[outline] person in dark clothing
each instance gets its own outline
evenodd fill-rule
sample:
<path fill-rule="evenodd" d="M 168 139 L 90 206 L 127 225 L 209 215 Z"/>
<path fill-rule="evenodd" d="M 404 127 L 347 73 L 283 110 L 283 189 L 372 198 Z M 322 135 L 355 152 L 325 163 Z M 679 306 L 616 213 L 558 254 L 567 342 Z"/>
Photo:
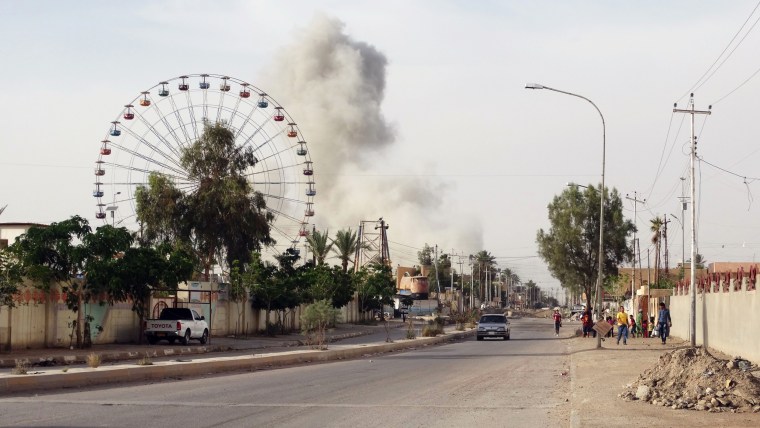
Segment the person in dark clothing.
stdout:
<path fill-rule="evenodd" d="M 669 335 L 669 330 L 672 325 L 672 323 L 669 310 L 667 308 L 664 302 L 660 302 L 659 307 L 658 318 L 657 322 L 658 336 L 661 338 L 662 344 L 666 344 L 666 340 Z"/>

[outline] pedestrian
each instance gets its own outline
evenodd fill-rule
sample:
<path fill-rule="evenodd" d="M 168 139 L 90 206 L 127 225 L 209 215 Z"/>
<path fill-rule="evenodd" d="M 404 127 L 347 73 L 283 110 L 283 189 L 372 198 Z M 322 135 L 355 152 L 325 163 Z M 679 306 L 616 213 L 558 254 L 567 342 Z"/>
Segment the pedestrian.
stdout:
<path fill-rule="evenodd" d="M 641 325 L 642 337 L 647 338 L 649 337 L 649 324 L 647 318 L 648 317 L 643 317 L 641 323 Z"/>
<path fill-rule="evenodd" d="M 617 319 L 618 331 L 617 342 L 618 346 L 622 337 L 625 346 L 627 344 L 628 330 L 628 316 L 625 311 L 623 306 L 620 306 L 616 317 Z"/>
<path fill-rule="evenodd" d="M 661 339 L 662 344 L 666 344 L 666 340 L 669 335 L 669 330 L 672 325 L 671 317 L 670 312 L 667 308 L 664 302 L 660 302 L 659 306 L 658 319 L 658 334 Z"/>
<path fill-rule="evenodd" d="M 638 330 L 638 327 L 635 320 L 633 315 L 630 315 L 628 324 L 629 326 L 629 334 L 631 338 L 635 338 Z"/>
<path fill-rule="evenodd" d="M 607 316 L 605 320 L 610 326 L 610 328 L 607 333 L 606 337 L 613 337 L 614 335 L 614 325 L 615 323 L 612 317 L 611 316 Z"/>
<path fill-rule="evenodd" d="M 643 309 L 640 308 L 636 316 L 636 322 L 637 332 L 641 333 L 641 337 L 646 337 L 645 318 L 644 320 L 643 313 Z"/>
<path fill-rule="evenodd" d="M 559 330 L 561 326 L 561 322 L 562 318 L 559 309 L 555 309 L 554 312 L 553 317 L 555 329 L 555 336 L 558 336 Z"/>

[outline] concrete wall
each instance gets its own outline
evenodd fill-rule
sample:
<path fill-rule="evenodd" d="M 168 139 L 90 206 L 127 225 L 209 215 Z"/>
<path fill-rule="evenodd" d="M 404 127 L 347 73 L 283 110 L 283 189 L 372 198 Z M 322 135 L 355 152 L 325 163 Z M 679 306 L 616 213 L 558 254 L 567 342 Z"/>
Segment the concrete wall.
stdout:
<path fill-rule="evenodd" d="M 726 273 L 709 275 L 697 281 L 696 318 L 696 344 L 711 347 L 732 356 L 739 356 L 760 364 L 760 299 L 755 283 L 755 276 L 737 272 L 736 274 Z M 670 299 L 670 308 L 673 325 L 671 332 L 673 336 L 689 340 L 690 336 L 690 297 L 688 284 L 681 284 Z"/>
<path fill-rule="evenodd" d="M 54 347 L 68 347 L 75 342 L 72 327 L 77 315 L 66 307 L 65 296 L 56 288 L 48 294 L 27 286 L 16 297 L 16 307 L 12 308 L 0 306 L 0 351 L 19 349 Z M 254 334 L 266 327 L 265 310 L 253 310 L 248 302 L 234 302 L 227 300 L 225 292 L 215 292 L 211 294 L 210 305 L 199 302 L 188 302 L 178 299 L 178 305 L 194 308 L 198 313 L 205 315 L 211 327 L 211 336 L 221 336 Z M 127 343 L 139 341 L 141 319 L 132 311 L 132 302 L 119 302 L 113 305 L 101 305 L 97 303 L 85 305 L 85 313 L 93 317 L 91 324 L 91 336 L 93 344 Z M 341 309 L 341 322 L 353 323 L 361 320 L 358 302 L 354 300 Z M 300 329 L 300 314 L 305 307 L 302 306 L 288 313 L 285 320 L 286 328 Z M 162 303 L 171 308 L 174 304 L 174 298 L 153 298 L 151 302 L 148 316 L 153 316 L 153 308 Z M 277 323 L 277 313 L 271 312 L 269 322 Z"/>

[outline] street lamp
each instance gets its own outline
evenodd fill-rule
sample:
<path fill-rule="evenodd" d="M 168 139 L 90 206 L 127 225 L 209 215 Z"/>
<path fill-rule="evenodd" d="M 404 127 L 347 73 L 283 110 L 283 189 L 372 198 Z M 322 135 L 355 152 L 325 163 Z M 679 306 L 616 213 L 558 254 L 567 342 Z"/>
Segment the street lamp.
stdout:
<path fill-rule="evenodd" d="M 583 96 L 534 83 L 530 83 L 525 86 L 526 89 L 544 89 L 580 98 L 590 103 L 596 109 L 600 116 L 602 123 L 602 166 L 600 200 L 600 223 L 599 254 L 598 279 L 596 288 L 597 310 L 597 317 L 600 318 L 602 313 L 601 285 L 603 280 L 604 238 L 604 202 L 605 180 L 606 144 L 606 125 L 602 113 L 596 105 L 589 99 Z M 601 348 L 601 335 L 597 334 L 597 348 Z"/>
<path fill-rule="evenodd" d="M 113 196 L 113 201 L 112 205 L 107 207 L 106 210 L 111 212 L 112 222 L 112 227 L 115 227 L 115 212 L 118 208 L 115 201 L 116 199 L 116 195 L 117 195 L 121 194 L 120 190 L 119 192 L 115 192 Z"/>

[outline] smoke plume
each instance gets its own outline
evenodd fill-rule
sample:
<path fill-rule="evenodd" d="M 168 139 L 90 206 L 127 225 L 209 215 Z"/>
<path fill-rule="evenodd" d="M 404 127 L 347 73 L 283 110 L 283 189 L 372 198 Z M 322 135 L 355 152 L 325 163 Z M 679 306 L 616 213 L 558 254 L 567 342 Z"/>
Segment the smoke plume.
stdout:
<path fill-rule="evenodd" d="M 296 121 L 308 144 L 315 171 L 316 192 L 314 224 L 321 230 L 329 229 L 332 236 L 338 229 L 350 227 L 355 230 L 361 220 L 376 220 L 382 216 L 389 224 L 389 240 L 420 247 L 425 243 L 438 243 L 450 248 L 482 249 L 482 233 L 478 220 L 456 214 L 455 204 L 448 200 L 444 184 L 418 176 L 425 173 L 423 163 L 416 159 L 390 157 L 389 150 L 396 142 L 397 131 L 384 117 L 382 107 L 385 92 L 388 58 L 371 44 L 355 40 L 346 34 L 342 21 L 318 15 L 307 27 L 299 30 L 292 43 L 282 48 L 271 66 L 265 73 L 265 87 L 288 111 Z M 394 263 L 410 264 L 409 255 L 403 260 L 397 259 L 391 252 Z M 388 169 L 405 174 L 387 174 Z"/>

